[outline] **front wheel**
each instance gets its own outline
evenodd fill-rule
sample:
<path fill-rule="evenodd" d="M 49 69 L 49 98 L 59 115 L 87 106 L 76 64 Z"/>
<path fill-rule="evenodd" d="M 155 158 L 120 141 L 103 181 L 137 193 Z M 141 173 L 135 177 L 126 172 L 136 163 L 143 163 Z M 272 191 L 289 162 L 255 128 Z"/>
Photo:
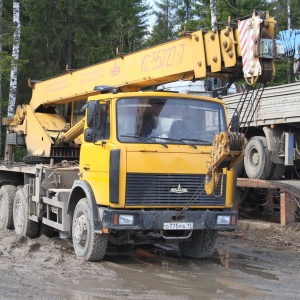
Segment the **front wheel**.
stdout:
<path fill-rule="evenodd" d="M 99 234 L 94 231 L 94 226 L 91 209 L 88 203 L 86 198 L 82 198 L 77 204 L 74 212 L 72 228 L 72 235 L 73 245 L 76 255 L 83 258 L 88 261 L 98 261 L 102 260 L 105 254 L 107 246 L 108 238 L 108 234 Z"/>
<path fill-rule="evenodd" d="M 215 230 L 195 230 L 192 234 L 191 239 L 187 240 L 185 240 L 179 243 L 179 249 L 182 255 L 192 258 L 208 258 L 212 256 L 215 250 L 216 241 L 217 241 L 218 232 Z"/>

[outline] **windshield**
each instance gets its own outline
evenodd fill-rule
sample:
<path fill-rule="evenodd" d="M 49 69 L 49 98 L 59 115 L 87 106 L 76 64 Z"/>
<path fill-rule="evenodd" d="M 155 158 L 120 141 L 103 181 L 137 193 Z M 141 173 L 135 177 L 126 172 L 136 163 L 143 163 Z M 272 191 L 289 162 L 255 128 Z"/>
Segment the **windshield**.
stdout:
<path fill-rule="evenodd" d="M 223 106 L 221 104 L 204 100 L 198 100 L 183 98 L 174 98 L 136 97 L 134 98 L 123 98 L 118 100 L 117 105 L 117 128 L 118 140 L 121 142 L 144 143 L 153 143 L 182 144 L 212 144 L 216 134 L 222 131 L 226 131 L 226 125 Z"/>

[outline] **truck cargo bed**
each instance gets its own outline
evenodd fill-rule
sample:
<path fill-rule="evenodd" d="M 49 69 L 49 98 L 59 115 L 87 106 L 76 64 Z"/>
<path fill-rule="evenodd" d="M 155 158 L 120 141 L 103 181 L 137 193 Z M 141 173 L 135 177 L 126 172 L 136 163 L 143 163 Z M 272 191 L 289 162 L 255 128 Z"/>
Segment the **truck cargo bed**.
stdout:
<path fill-rule="evenodd" d="M 249 94 L 245 102 L 240 116 L 244 115 L 246 108 L 247 110 L 246 114 L 247 116 L 251 105 L 248 106 L 249 101 L 255 101 L 250 112 L 250 116 L 254 115 L 248 125 L 249 127 L 270 125 L 275 124 L 287 124 L 300 122 L 300 82 L 295 83 L 265 88 L 257 106 L 257 97 L 253 100 L 250 99 Z M 229 121 L 231 119 L 241 97 L 242 93 L 235 94 L 223 97 L 227 107 Z M 253 110 L 257 107 L 257 111 L 253 114 Z M 244 123 L 245 122 L 241 122 L 243 127 Z"/>

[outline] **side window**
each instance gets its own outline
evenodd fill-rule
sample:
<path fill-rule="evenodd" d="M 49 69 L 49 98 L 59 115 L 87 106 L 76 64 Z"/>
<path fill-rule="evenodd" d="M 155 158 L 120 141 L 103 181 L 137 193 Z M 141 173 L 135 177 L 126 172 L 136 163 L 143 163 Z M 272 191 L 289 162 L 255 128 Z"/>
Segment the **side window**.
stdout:
<path fill-rule="evenodd" d="M 108 102 L 105 103 L 100 105 L 100 116 L 99 135 L 99 140 L 105 140 L 110 138 L 110 103 Z"/>

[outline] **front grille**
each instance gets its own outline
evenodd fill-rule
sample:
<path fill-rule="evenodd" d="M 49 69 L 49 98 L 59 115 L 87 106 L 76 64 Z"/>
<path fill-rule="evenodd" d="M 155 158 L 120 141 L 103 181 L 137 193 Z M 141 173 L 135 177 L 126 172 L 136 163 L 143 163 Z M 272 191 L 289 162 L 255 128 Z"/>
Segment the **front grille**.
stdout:
<path fill-rule="evenodd" d="M 140 205 L 145 206 L 183 206 L 187 205 L 206 206 L 220 206 L 225 204 L 226 184 L 226 177 L 224 174 L 223 192 L 221 197 L 217 198 L 212 195 L 206 195 L 205 191 L 203 191 L 204 185 L 205 175 L 183 174 L 151 174 L 127 173 L 126 194 L 126 205 L 131 206 L 136 206 Z M 179 184 L 181 189 L 187 189 L 189 192 L 179 194 L 170 192 L 171 189 L 178 188 Z M 220 194 L 221 179 L 215 194 L 218 195 Z M 191 203 L 189 202 L 193 196 L 193 199 L 196 199 Z M 198 197 L 197 197 L 200 193 L 202 194 Z"/>

